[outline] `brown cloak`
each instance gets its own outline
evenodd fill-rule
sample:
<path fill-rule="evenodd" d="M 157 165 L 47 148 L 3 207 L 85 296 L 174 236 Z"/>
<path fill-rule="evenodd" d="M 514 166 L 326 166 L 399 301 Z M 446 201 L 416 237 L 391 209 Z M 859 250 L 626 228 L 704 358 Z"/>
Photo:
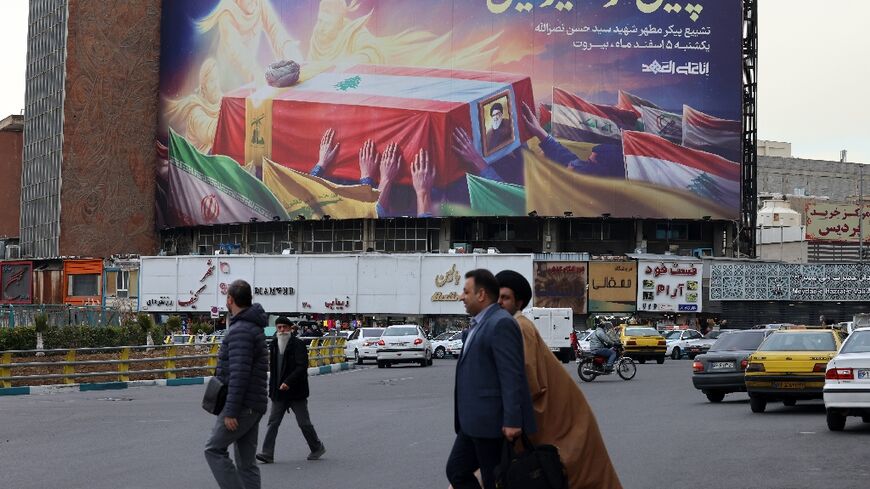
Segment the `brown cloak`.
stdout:
<path fill-rule="evenodd" d="M 567 472 L 571 489 L 622 489 L 621 483 L 609 457 L 594 415 L 582 392 L 560 362 L 549 349 L 532 322 L 520 313 L 514 315 L 522 332 L 524 343 L 525 369 L 529 384 L 538 431 L 530 437 L 533 444 L 550 444 L 557 447 Z"/>

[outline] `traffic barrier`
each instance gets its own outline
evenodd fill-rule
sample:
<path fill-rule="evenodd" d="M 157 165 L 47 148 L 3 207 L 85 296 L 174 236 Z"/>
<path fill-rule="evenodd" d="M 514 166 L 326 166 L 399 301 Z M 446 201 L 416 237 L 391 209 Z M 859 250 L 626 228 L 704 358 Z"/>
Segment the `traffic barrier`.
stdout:
<path fill-rule="evenodd" d="M 308 346 L 309 358 L 309 367 L 312 368 L 343 363 L 345 360 L 344 352 L 346 344 L 346 339 L 342 337 L 322 337 L 313 339 Z"/>

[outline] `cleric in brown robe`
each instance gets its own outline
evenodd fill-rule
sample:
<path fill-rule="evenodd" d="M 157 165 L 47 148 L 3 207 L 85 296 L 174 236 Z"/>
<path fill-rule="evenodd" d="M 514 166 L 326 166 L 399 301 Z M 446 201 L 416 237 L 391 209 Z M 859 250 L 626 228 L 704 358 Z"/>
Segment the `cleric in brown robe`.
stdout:
<path fill-rule="evenodd" d="M 520 313 L 531 301 L 532 292 L 529 282 L 518 272 L 507 270 L 496 274 L 500 287 L 499 304 L 516 318 L 524 340 L 525 369 L 531 393 L 538 431 L 529 437 L 534 444 L 550 444 L 557 447 L 567 472 L 571 489 L 622 489 L 621 483 L 610 459 L 593 413 L 582 392 L 559 361 L 549 349 L 532 322 Z"/>

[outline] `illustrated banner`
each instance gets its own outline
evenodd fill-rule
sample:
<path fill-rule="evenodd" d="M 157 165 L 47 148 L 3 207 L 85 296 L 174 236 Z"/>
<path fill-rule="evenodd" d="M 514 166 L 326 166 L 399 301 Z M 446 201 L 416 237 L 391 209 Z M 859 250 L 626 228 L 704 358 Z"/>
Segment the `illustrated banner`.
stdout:
<path fill-rule="evenodd" d="M 186 226 L 330 216 L 335 219 L 396 216 L 565 215 L 597 217 L 606 212 L 615 218 L 734 219 L 739 214 L 742 94 L 742 0 L 694 0 L 690 3 L 641 0 L 538 1 L 498 0 L 187 0 L 162 2 L 158 147 L 158 227 Z M 316 179 L 317 186 L 363 186 L 376 197 L 350 201 L 339 216 L 328 208 L 342 189 L 312 194 L 309 186 L 295 184 L 303 174 Z M 251 183 L 227 169 L 213 179 L 208 171 L 184 174 L 208 159 L 232 161 L 255 178 Z M 238 212 L 217 212 L 228 196 L 252 196 L 231 205 L 248 209 L 270 209 L 276 200 L 284 209 L 261 217 Z M 164 147 L 190 147 L 190 151 L 166 153 Z M 569 182 L 571 192 L 560 191 Z"/>
<path fill-rule="evenodd" d="M 551 261 L 535 261 L 534 266 L 534 302 L 536 307 L 561 308 L 571 308 L 575 314 L 587 314 L 587 297 L 586 293 L 587 275 L 587 262 Z"/>

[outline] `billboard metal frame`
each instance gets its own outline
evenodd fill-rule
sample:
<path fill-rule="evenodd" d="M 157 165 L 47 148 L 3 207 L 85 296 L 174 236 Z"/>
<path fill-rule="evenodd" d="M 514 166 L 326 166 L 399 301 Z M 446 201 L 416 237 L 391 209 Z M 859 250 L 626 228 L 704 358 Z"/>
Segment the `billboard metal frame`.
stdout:
<path fill-rule="evenodd" d="M 752 257 L 756 257 L 756 242 L 755 231 L 757 223 L 757 116 L 756 109 L 757 87 L 758 36 L 757 29 L 757 0 L 743 0 L 743 36 L 742 49 L 743 71 L 743 89 L 742 160 L 742 178 L 741 221 L 738 226 L 736 239 L 744 241 L 747 245 L 747 254 Z"/>

